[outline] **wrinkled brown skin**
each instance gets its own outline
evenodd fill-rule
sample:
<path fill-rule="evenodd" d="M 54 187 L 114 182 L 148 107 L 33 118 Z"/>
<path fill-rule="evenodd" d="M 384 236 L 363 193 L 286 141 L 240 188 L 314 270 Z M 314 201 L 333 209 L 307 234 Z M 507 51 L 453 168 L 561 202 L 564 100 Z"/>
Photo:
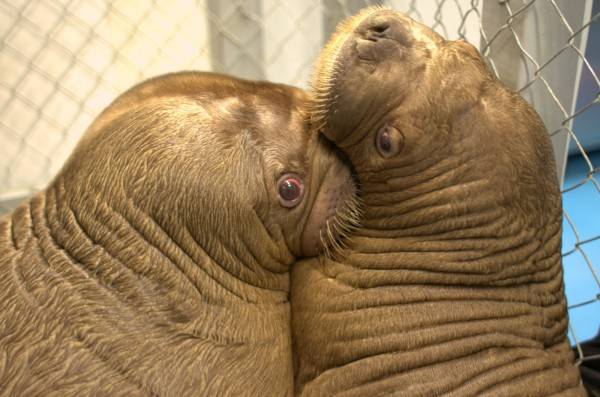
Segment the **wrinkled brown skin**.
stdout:
<path fill-rule="evenodd" d="M 332 215 L 318 208 L 342 203 L 352 184 L 349 172 L 323 141 L 306 133 L 305 93 L 297 88 L 274 84 L 239 80 L 216 74 L 185 72 L 148 80 L 117 99 L 91 126 L 58 176 L 47 188 L 0 221 L 0 394 L 8 396 L 133 396 L 142 395 L 179 396 L 291 396 L 293 386 L 289 294 L 289 266 L 297 257 L 314 252 L 314 246 L 302 247 L 321 226 L 315 216 Z M 282 207 L 277 200 L 276 181 L 285 170 L 303 175 L 306 188 L 303 203 L 292 209 Z"/>
<path fill-rule="evenodd" d="M 314 86 L 314 119 L 322 124 L 322 131 L 344 151 L 356 169 L 364 202 L 362 224 L 347 247 L 332 260 L 306 260 L 294 266 L 292 274 L 292 315 L 297 395 L 306 396 L 556 396 L 585 396 L 566 335 L 567 317 L 561 266 L 561 202 L 550 141 L 538 114 L 516 93 L 506 88 L 489 72 L 476 48 L 462 41 L 446 41 L 426 27 L 390 10 L 369 9 L 342 24 L 318 61 Z M 403 150 L 385 160 L 375 148 L 377 130 L 386 123 L 403 132 Z"/>

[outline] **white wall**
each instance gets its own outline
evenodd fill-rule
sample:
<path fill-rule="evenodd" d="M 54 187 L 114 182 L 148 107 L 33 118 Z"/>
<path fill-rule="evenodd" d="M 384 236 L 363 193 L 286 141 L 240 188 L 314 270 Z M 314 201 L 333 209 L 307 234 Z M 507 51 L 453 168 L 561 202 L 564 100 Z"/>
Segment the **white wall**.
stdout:
<path fill-rule="evenodd" d="M 208 42 L 208 27 L 206 9 L 202 4 L 188 0 L 167 1 L 158 0 L 151 3 L 141 0 L 130 0 L 113 2 L 52 0 L 23 1 L 3 0 L 0 4 L 0 32 L 2 39 L 0 50 L 0 200 L 42 187 L 59 169 L 81 135 L 97 114 L 119 94 L 142 79 L 166 72 L 192 68 L 210 70 L 211 51 Z"/>

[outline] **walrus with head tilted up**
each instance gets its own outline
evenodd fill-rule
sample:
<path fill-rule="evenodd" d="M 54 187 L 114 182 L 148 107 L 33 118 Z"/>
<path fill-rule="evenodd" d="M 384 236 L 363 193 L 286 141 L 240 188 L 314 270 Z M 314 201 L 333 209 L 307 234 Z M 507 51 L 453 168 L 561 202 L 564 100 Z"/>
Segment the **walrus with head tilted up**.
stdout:
<path fill-rule="evenodd" d="M 293 394 L 289 294 L 289 267 L 298 257 L 318 254 L 326 243 L 354 221 L 354 186 L 349 170 L 322 138 L 306 134 L 305 92 L 283 85 L 242 80 L 214 74 L 186 72 L 159 77 L 140 84 L 121 96 L 94 121 L 57 177 L 40 193 L 0 220 L 0 394 L 14 396 L 51 395 L 271 396 Z"/>
<path fill-rule="evenodd" d="M 296 391 L 303 396 L 538 396 L 586 396 L 566 335 L 567 315 L 561 268 L 561 200 L 549 137 L 538 115 L 522 97 L 502 85 L 489 71 L 477 50 L 465 41 L 446 41 L 428 28 L 395 11 L 371 7 L 342 23 L 319 59 L 314 82 L 313 116 L 323 133 L 345 152 L 359 179 L 363 216 L 347 247 L 325 261 L 308 260 L 294 266 L 292 276 L 292 314 L 296 370 Z"/>

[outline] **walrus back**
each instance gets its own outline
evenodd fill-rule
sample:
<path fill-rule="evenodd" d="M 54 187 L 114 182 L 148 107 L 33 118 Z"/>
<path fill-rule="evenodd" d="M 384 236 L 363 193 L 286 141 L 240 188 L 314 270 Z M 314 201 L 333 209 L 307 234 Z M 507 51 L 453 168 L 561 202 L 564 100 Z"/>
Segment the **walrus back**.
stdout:
<path fill-rule="evenodd" d="M 44 193 L 40 193 L 30 201 L 22 204 L 12 213 L 0 218 L 0 356 L 0 395 L 13 396 L 54 395 L 68 396 L 83 395 L 110 395 L 116 391 L 128 395 L 148 395 L 140 386 L 133 384 L 117 370 L 111 367 L 92 351 L 65 321 L 61 311 L 59 275 L 52 271 L 42 251 L 40 239 L 36 232 L 47 227 L 42 223 L 47 220 L 42 204 Z M 60 250 L 56 247 L 53 254 L 60 255 Z"/>

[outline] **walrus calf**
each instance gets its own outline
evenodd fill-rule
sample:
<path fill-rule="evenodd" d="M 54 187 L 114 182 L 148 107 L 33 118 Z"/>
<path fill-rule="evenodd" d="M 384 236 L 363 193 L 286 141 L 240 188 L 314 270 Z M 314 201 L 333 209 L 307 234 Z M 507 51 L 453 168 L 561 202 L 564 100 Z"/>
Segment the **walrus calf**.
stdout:
<path fill-rule="evenodd" d="M 215 74 L 186 72 L 149 80 L 123 94 L 94 121 L 59 174 L 47 188 L 0 221 L 0 394 L 14 396 L 154 395 L 251 396 L 280 396 L 292 394 L 293 382 L 289 301 L 289 267 L 299 256 L 314 255 L 352 219 L 354 186 L 348 169 L 321 137 L 306 134 L 305 92 L 285 85 L 246 81 Z"/>
<path fill-rule="evenodd" d="M 585 396 L 566 335 L 567 317 L 561 266 L 561 201 L 548 134 L 536 112 L 519 95 L 503 86 L 489 71 L 476 48 L 462 41 L 448 41 L 402 14 L 384 9 L 370 8 L 342 23 L 318 60 L 314 82 L 313 116 L 324 134 L 345 152 L 356 171 L 363 201 L 361 226 L 351 237 L 349 246 L 325 261 L 308 260 L 294 266 L 292 273 L 292 315 L 297 393 L 306 396 L 549 396 Z"/>

